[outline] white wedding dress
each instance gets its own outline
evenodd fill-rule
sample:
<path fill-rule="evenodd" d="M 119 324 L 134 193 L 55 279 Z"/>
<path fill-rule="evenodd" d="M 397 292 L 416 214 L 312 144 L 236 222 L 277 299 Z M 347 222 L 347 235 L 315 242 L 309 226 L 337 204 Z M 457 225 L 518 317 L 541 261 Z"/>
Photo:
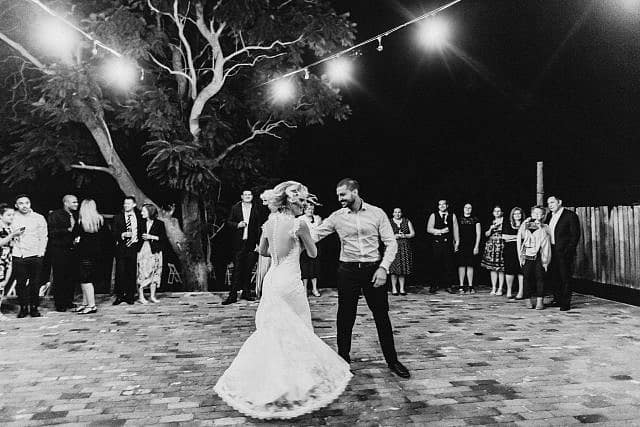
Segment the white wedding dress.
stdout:
<path fill-rule="evenodd" d="M 348 364 L 314 333 L 306 291 L 301 280 L 300 262 L 301 243 L 297 235 L 300 220 L 284 214 L 274 214 L 264 226 L 265 233 L 269 238 L 269 249 L 272 259 L 272 264 L 264 279 L 262 295 L 255 319 L 256 330 L 244 343 L 233 362 L 217 382 L 214 390 L 226 403 L 245 415 L 259 419 L 289 419 L 309 413 L 328 405 L 343 393 L 352 376 Z M 277 252 L 278 247 L 287 248 L 282 250 L 285 256 Z"/>

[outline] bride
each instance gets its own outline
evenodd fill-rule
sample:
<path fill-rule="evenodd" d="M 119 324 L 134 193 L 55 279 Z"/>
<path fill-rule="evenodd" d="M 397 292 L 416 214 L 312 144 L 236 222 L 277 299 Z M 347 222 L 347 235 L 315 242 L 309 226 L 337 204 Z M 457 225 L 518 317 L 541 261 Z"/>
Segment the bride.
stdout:
<path fill-rule="evenodd" d="M 314 333 L 305 289 L 302 283 L 299 259 L 303 245 L 310 257 L 316 257 L 317 251 L 306 222 L 294 218 L 302 213 L 306 204 L 314 201 L 303 184 L 288 180 L 278 185 L 269 194 L 270 202 L 277 210 L 263 226 L 263 235 L 260 242 L 260 255 L 272 257 L 271 266 L 264 279 L 262 295 L 255 317 L 256 330 L 242 346 L 233 362 L 218 381 L 214 390 L 226 403 L 245 415 L 260 419 L 289 419 L 309 413 L 328 405 L 343 392 L 352 376 L 347 363 Z"/>

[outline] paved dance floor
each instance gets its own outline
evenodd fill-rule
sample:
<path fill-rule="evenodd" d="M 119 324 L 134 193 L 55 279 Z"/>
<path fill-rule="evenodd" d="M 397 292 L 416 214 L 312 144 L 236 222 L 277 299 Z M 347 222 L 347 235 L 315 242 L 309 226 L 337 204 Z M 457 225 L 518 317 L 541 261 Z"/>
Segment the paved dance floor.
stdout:
<path fill-rule="evenodd" d="M 401 361 L 413 372 L 407 381 L 394 376 L 383 361 L 370 311 L 361 300 L 352 349 L 354 379 L 341 398 L 325 409 L 287 423 L 295 425 L 526 425 L 575 425 L 585 423 L 604 425 L 640 425 L 640 308 L 580 295 L 575 297 L 574 309 L 564 314 L 554 307 L 541 311 L 526 309 L 522 303 L 491 295 L 486 290 L 474 295 L 412 293 L 405 297 L 389 296 L 397 346 Z M 83 316 L 44 309 L 44 318 L 15 319 L 15 313 L 6 313 L 11 319 L 0 322 L 0 425 L 236 425 L 261 424 L 234 411 L 212 392 L 213 385 L 252 330 L 257 302 L 243 302 L 226 307 L 220 306 L 223 294 L 162 294 L 160 304 L 112 306 L 105 300 L 97 314 Z M 310 297 L 316 333 L 335 349 L 335 316 L 338 301 L 335 291 L 325 290 L 321 298 Z"/>

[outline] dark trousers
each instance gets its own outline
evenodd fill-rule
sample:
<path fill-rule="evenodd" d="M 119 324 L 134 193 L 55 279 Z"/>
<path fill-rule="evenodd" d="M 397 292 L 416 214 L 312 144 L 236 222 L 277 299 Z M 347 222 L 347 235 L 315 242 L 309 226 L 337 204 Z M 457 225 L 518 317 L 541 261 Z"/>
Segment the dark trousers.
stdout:
<path fill-rule="evenodd" d="M 570 307 L 572 293 L 571 286 L 571 275 L 573 270 L 574 254 L 569 254 L 565 251 L 561 251 L 552 245 L 551 276 L 554 299 L 562 307 Z"/>
<path fill-rule="evenodd" d="M 386 363 L 393 363 L 397 361 L 397 356 L 394 341 L 392 327 L 388 314 L 389 309 L 386 286 L 375 288 L 371 281 L 374 273 L 378 267 L 377 263 L 368 263 L 364 264 L 358 263 L 345 263 L 341 262 L 338 269 L 337 280 L 338 292 L 337 335 L 338 354 L 344 359 L 350 361 L 350 355 L 352 332 L 356 317 L 359 297 L 362 292 L 368 305 L 372 312 L 376 326 L 379 340 Z"/>
<path fill-rule="evenodd" d="M 121 299 L 130 302 L 134 301 L 136 292 L 137 270 L 137 252 L 132 249 L 127 249 L 116 256 L 116 280 L 114 290 L 115 295 Z"/>
<path fill-rule="evenodd" d="M 539 255 L 533 260 L 527 259 L 522 267 L 523 275 L 524 294 L 525 298 L 544 297 L 544 289 L 545 271 Z"/>
<path fill-rule="evenodd" d="M 244 241 L 241 247 L 234 255 L 234 266 L 231 292 L 237 293 L 239 290 L 249 295 L 251 291 L 251 277 L 253 269 L 258 259 L 258 254 L 255 250 L 255 247 L 248 247 Z"/>
<path fill-rule="evenodd" d="M 441 288 L 448 289 L 453 283 L 454 255 L 453 247 L 450 241 L 433 241 L 433 256 L 432 261 L 433 281 L 432 288 Z"/>
<path fill-rule="evenodd" d="M 76 261 L 74 252 L 68 248 L 54 247 L 49 248 L 53 278 L 53 291 L 54 301 L 56 308 L 69 308 L 73 302 L 78 266 Z"/>
<path fill-rule="evenodd" d="M 42 257 L 33 256 L 23 258 L 13 257 L 13 276 L 16 281 L 16 290 L 20 306 L 33 306 L 37 307 L 39 304 L 39 277 L 42 266 Z"/>

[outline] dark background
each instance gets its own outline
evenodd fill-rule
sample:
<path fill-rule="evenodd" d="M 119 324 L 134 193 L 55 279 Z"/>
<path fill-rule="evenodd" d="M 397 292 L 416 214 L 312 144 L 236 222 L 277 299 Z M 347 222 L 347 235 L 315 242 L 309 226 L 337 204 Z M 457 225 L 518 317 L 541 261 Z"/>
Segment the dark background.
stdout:
<path fill-rule="evenodd" d="M 298 130 L 288 144 L 286 159 L 274 174 L 303 182 L 324 202 L 317 212 L 324 217 L 339 207 L 334 196 L 335 183 L 346 175 L 360 180 L 364 199 L 389 211 L 401 206 L 419 233 L 415 241 L 418 273 L 411 283 L 424 284 L 428 277 L 428 247 L 424 223 L 440 197 L 450 199 L 453 211 L 459 214 L 464 201 L 474 204 L 474 214 L 486 224 L 493 204 L 499 203 L 507 213 L 513 206 L 530 207 L 535 201 L 535 161 L 544 160 L 546 194 L 556 193 L 570 206 L 629 204 L 640 202 L 640 171 L 637 164 L 640 153 L 640 7 L 626 8 L 634 0 L 464 0 L 441 14 L 451 25 L 450 45 L 441 52 L 427 52 L 415 41 L 416 26 L 407 27 L 383 40 L 384 50 L 377 53 L 375 44 L 364 47 L 354 61 L 354 79 L 341 90 L 354 112 L 348 121 Z M 349 13 L 358 26 L 358 42 L 433 9 L 446 2 L 407 0 L 335 0 L 336 9 Z M 44 213 L 59 206 L 61 195 L 74 190 L 79 197 L 92 196 L 104 212 L 111 213 L 121 208 L 120 192 L 109 177 L 96 174 L 87 186 L 69 179 L 40 180 L 19 190 L 32 193 L 35 210 Z M 324 243 L 322 284 L 332 285 L 338 242 L 334 239 Z M 223 187 L 223 209 L 239 199 L 241 189 L 232 181 Z M 215 263 L 221 268 L 229 256 L 223 233 L 215 243 Z M 138 153 L 123 153 L 128 158 L 139 158 Z M 4 188 L 7 198 L 14 192 Z"/>
<path fill-rule="evenodd" d="M 441 52 L 428 53 L 415 41 L 415 27 L 409 27 L 383 39 L 384 50 L 378 54 L 375 43 L 362 49 L 362 54 L 354 59 L 354 80 L 343 88 L 344 97 L 354 110 L 349 121 L 299 130 L 291 145 L 285 177 L 303 181 L 326 205 L 318 211 L 324 217 L 338 207 L 334 194 L 335 183 L 346 175 L 360 180 L 364 199 L 390 212 L 396 206 L 401 207 L 419 232 L 414 242 L 418 259 L 428 260 L 425 224 L 428 213 L 434 211 L 438 198 L 448 198 L 457 214 L 467 200 L 474 205 L 474 212 L 486 225 L 492 205 L 500 204 L 507 213 L 514 206 L 530 207 L 535 202 L 536 160 L 544 161 L 546 194 L 557 193 L 569 206 L 631 204 L 640 201 L 640 172 L 637 166 L 640 150 L 640 3 L 634 9 L 625 9 L 625 0 L 500 0 L 482 1 L 466 0 L 439 15 L 451 24 L 450 46 Z M 447 2 L 378 0 L 336 2 L 336 7 L 349 12 L 358 26 L 358 40 L 363 40 Z M 421 262 L 414 284 L 428 280 L 428 263 Z M 332 267 L 324 267 L 324 278 L 332 278 Z M 335 258 L 335 242 L 326 254 Z"/>

